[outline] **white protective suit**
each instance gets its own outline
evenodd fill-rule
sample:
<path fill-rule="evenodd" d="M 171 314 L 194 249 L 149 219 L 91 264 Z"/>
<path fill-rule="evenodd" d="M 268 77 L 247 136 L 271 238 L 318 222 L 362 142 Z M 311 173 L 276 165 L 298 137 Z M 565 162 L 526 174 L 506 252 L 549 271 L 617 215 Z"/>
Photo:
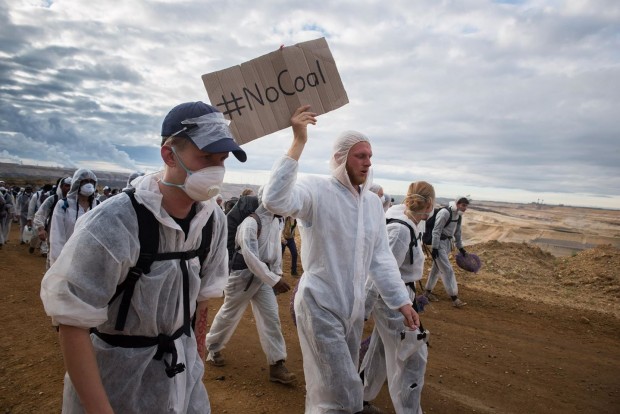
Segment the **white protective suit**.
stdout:
<path fill-rule="evenodd" d="M 9 238 L 9 234 L 12 222 L 13 217 L 16 211 L 15 206 L 15 200 L 9 188 L 6 188 L 4 195 L 0 193 L 0 197 L 3 197 L 5 204 L 5 214 L 2 216 L 0 216 L 0 232 L 3 234 L 0 234 L 0 240 L 4 243 L 8 242 Z"/>
<path fill-rule="evenodd" d="M 278 310 L 278 304 L 272 287 L 281 280 L 281 275 L 274 272 L 281 269 L 281 246 L 280 241 L 281 221 L 260 204 L 256 211 L 261 223 L 261 234 L 257 241 L 258 224 L 254 218 L 248 216 L 237 228 L 236 243 L 241 249 L 247 269 L 231 271 L 225 290 L 225 300 L 215 317 L 206 339 L 206 346 L 209 353 L 208 359 L 212 359 L 212 353 L 221 351 L 229 341 L 249 303 L 251 303 L 262 348 L 270 365 L 287 358 L 285 343 L 282 333 Z"/>
<path fill-rule="evenodd" d="M 376 399 L 387 377 L 391 399 L 397 414 L 412 413 L 422 413 L 420 402 L 428 353 L 426 344 L 428 340 L 428 330 L 425 337 L 418 339 L 419 329 L 411 334 L 413 338 L 401 339 L 401 332 L 405 331 L 402 314 L 389 308 L 378 294 L 370 278 L 367 282 L 368 300 L 373 302 L 372 314 L 375 324 L 370 343 L 360 368 L 364 383 L 364 401 L 371 401 Z M 411 226 L 418 241 L 417 246 L 412 247 L 413 257 L 412 265 L 409 249 L 411 234 L 409 228 L 402 224 L 394 222 L 387 225 L 389 244 L 398 265 L 403 281 L 408 284 L 410 299 L 415 302 L 415 282 L 422 279 L 425 256 L 422 249 L 421 235 L 424 231 L 424 220 L 417 225 L 405 215 L 405 205 L 399 204 L 391 207 L 386 214 L 386 219 L 395 218 L 405 222 Z M 409 357 L 402 359 L 398 355 L 404 353 Z"/>
<path fill-rule="evenodd" d="M 446 291 L 449 296 L 458 296 L 458 287 L 454 271 L 449 260 L 449 255 L 454 245 L 458 249 L 463 248 L 461 237 L 461 224 L 457 210 L 455 201 L 449 202 L 449 209 L 444 208 L 439 211 L 436 218 L 432 233 L 432 249 L 438 249 L 439 256 L 433 262 L 425 288 L 428 292 L 433 290 L 440 276 Z"/>
<path fill-rule="evenodd" d="M 50 265 L 53 265 L 61 252 L 65 244 L 72 234 L 77 219 L 87 212 L 93 209 L 96 205 L 94 198 L 88 210 L 84 210 L 82 206 L 78 204 L 78 196 L 81 180 L 90 179 L 97 181 L 95 174 L 91 171 L 87 169 L 79 169 L 73 174 L 71 188 L 67 194 L 66 201 L 59 200 L 54 209 L 53 218 L 48 235 L 50 246 L 50 250 L 48 254 Z"/>
<path fill-rule="evenodd" d="M 43 189 L 41 189 L 33 193 L 32 197 L 30 199 L 28 207 L 27 219 L 29 220 L 33 220 L 36 213 L 40 207 L 42 203 L 41 199 L 44 198 L 44 193 Z"/>
<path fill-rule="evenodd" d="M 116 334 L 115 325 L 120 299 L 108 304 L 115 292 L 118 284 L 125 280 L 129 268 L 135 264 L 140 252 L 137 217 L 128 195 L 122 194 L 109 200 L 78 220 L 75 231 L 55 263 L 47 272 L 42 282 L 41 295 L 45 309 L 55 324 L 65 324 L 84 328 L 95 327 L 102 333 Z M 156 412 L 179 413 L 210 413 L 210 406 L 206 390 L 202 382 L 204 366 L 198 352 L 193 330 L 191 337 L 183 335 L 173 341 L 180 362 L 186 365 L 185 370 L 172 378 L 166 376 L 164 361 L 153 359 L 158 346 L 139 348 L 112 347 L 95 335 L 91 337 L 104 386 L 116 413 L 143 413 Z M 227 279 L 226 218 L 213 200 L 198 203 L 196 215 L 191 222 L 187 238 L 180 227 L 161 206 L 162 197 L 157 184 L 159 174 L 146 176 L 136 183 L 135 199 L 154 214 L 159 224 L 159 252 L 176 252 L 196 249 L 200 245 L 202 230 L 210 216 L 214 213 L 213 232 L 210 252 L 201 268 L 198 257 L 186 261 L 189 277 L 189 300 L 191 315 L 195 312 L 196 302 L 221 296 Z M 184 324 L 181 260 L 154 261 L 150 273 L 141 276 L 135 287 L 123 334 L 156 337 L 160 334 L 170 335 Z M 69 413 L 84 412 L 70 379 L 66 374 L 63 401 L 63 412 Z M 170 360 L 169 354 L 164 354 L 164 360 Z"/>
<path fill-rule="evenodd" d="M 35 230 L 35 237 L 37 237 L 38 229 L 42 227 L 45 229 L 48 219 L 52 213 L 55 206 L 58 202 L 62 200 L 63 196 L 60 181 L 55 194 L 47 197 L 35 214 L 33 222 L 33 226 Z M 50 261 L 50 256 L 48 253 L 46 260 L 46 270 L 51 266 Z M 49 228 L 46 228 L 46 232 L 48 230 L 47 241 L 49 241 Z"/>
<path fill-rule="evenodd" d="M 372 278 L 385 302 L 393 309 L 412 303 L 399 273 L 396 262 L 389 248 L 382 204 L 376 195 L 367 191 L 371 178 L 357 191 L 350 183 L 345 168 L 348 152 L 355 143 L 368 140 L 359 133 L 345 133 L 336 141 L 332 163 L 332 178 L 304 177 L 297 180 L 298 162 L 286 155 L 276 162 L 263 195 L 263 205 L 276 214 L 298 218 L 302 240 L 301 255 L 304 271 L 299 283 L 294 305 L 297 325 L 303 357 L 303 364 L 306 383 L 306 413 L 351 413 L 361 411 L 363 402 L 363 387 L 358 371 L 359 352 L 364 316 L 364 285 L 368 275 Z"/>
<path fill-rule="evenodd" d="M 56 190 L 56 194 L 57 198 L 53 195 L 51 195 L 45 199 L 45 200 L 37 210 L 33 220 L 33 225 L 35 229 L 39 229 L 41 227 L 45 227 L 48 218 L 52 212 L 52 209 L 56 200 L 60 201 L 63 198 L 61 186 L 59 185 Z"/>

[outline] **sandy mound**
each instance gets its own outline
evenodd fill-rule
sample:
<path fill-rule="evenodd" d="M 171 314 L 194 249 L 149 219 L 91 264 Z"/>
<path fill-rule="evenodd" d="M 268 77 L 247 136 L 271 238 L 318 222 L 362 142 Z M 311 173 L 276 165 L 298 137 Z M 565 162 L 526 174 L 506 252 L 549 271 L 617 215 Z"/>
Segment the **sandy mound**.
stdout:
<path fill-rule="evenodd" d="M 457 267 L 452 258 L 459 283 L 476 290 L 480 290 L 506 296 L 557 305 L 561 303 L 577 309 L 587 309 L 620 316 L 620 276 L 618 270 L 620 266 L 620 250 L 607 244 L 588 249 L 569 257 L 557 258 L 534 245 L 523 243 L 506 243 L 493 241 L 467 246 L 468 250 L 482 258 L 483 266 L 478 274 L 469 273 Z"/>

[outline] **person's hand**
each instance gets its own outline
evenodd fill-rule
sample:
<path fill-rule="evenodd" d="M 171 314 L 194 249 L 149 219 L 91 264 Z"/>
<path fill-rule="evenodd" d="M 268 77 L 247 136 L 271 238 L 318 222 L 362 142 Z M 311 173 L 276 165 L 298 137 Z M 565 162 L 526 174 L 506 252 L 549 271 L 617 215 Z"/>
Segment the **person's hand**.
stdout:
<path fill-rule="evenodd" d="M 409 327 L 409 328 L 414 330 L 420 326 L 419 316 L 410 303 L 399 308 L 399 310 L 404 317 L 404 321 L 405 326 Z"/>
<path fill-rule="evenodd" d="M 461 248 L 459 249 L 460 253 L 464 256 L 462 257 L 466 257 L 467 255 L 467 253 L 465 249 L 463 248 Z"/>
<path fill-rule="evenodd" d="M 288 292 L 290 289 L 290 287 L 284 280 L 280 279 L 280 280 L 277 284 L 273 286 L 273 289 L 276 295 L 282 293 Z"/>
<path fill-rule="evenodd" d="M 309 124 L 316 125 L 316 118 L 317 114 L 313 112 L 307 111 L 310 109 L 310 105 L 303 105 L 296 110 L 293 114 L 290 120 L 292 127 L 295 140 L 301 142 L 305 144 L 307 141 L 307 125 Z"/>
<path fill-rule="evenodd" d="M 431 253 L 432 259 L 437 259 L 439 257 L 439 253 L 437 248 L 433 248 L 432 251 L 432 255 Z"/>
<path fill-rule="evenodd" d="M 40 228 L 38 231 L 38 237 L 41 241 L 45 241 L 47 238 L 47 233 L 44 228 Z"/>

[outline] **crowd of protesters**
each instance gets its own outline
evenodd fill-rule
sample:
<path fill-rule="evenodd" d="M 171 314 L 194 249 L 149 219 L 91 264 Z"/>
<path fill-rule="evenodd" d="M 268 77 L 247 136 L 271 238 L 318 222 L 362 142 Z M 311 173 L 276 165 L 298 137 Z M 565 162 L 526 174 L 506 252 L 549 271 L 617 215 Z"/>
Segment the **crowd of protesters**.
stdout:
<path fill-rule="evenodd" d="M 411 182 L 404 202 L 398 205 L 372 179 L 370 139 L 357 131 L 347 131 L 335 140 L 330 162 L 331 177 L 297 177 L 298 164 L 308 140 L 307 126 L 316 124 L 316 115 L 303 105 L 291 117 L 293 140 L 287 153 L 276 161 L 269 182 L 257 192 L 249 188 L 226 201 L 221 193 L 228 153 L 244 163 L 248 156 L 236 143 L 220 111 L 201 102 L 190 102 L 173 107 L 162 123 L 161 156 L 165 169 L 154 174 L 131 173 L 123 190 L 100 184 L 94 171 L 80 168 L 70 177 L 59 177 L 53 184 L 15 186 L 0 180 L 0 248 L 9 241 L 10 225 L 19 225 L 19 242 L 33 254 L 48 257 L 40 294 L 46 311 L 57 328 L 67 371 L 63 399 L 63 412 L 147 412 L 167 407 L 172 412 L 210 412 L 209 398 L 202 382 L 205 361 L 216 367 L 226 366 L 222 353 L 248 304 L 252 304 L 260 339 L 269 367 L 269 380 L 287 385 L 296 382 L 296 376 L 285 367 L 286 353 L 275 295 L 289 291 L 280 263 L 287 246 L 291 254 L 290 276 L 299 279 L 294 305 L 306 385 L 306 413 L 381 413 L 372 403 L 386 380 L 397 413 L 419 413 L 427 356 L 428 331 L 420 324 L 421 300 L 439 300 L 431 291 L 440 275 L 456 309 L 466 305 L 459 298 L 447 255 L 456 247 L 465 255 L 460 235 L 461 216 L 470 201 L 462 196 L 444 210 L 436 210 L 434 186 L 424 181 Z M 423 235 L 425 224 L 437 212 L 430 277 L 421 296 L 415 293 L 424 271 Z M 364 321 L 373 318 L 374 329 L 367 353 L 360 364 L 360 345 Z M 226 296 L 209 332 L 207 321 L 207 300 Z M 254 200 L 254 208 L 231 228 L 229 217 L 249 200 Z M 296 229 L 301 239 L 302 272 L 297 265 Z M 241 266 L 231 258 L 230 240 L 235 254 L 241 257 Z"/>

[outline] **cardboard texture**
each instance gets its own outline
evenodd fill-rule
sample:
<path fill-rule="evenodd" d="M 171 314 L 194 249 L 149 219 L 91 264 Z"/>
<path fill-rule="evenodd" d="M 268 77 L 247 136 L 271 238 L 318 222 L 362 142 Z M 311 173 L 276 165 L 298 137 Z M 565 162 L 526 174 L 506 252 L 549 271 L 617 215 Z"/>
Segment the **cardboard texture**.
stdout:
<path fill-rule="evenodd" d="M 243 144 L 290 126 L 290 116 L 301 104 L 311 104 L 311 110 L 320 115 L 338 108 L 348 103 L 348 98 L 340 77 L 334 60 L 324 37 L 280 49 L 237 66 L 203 75 L 202 79 L 212 105 L 217 107 L 231 123 L 230 127 L 238 143 Z"/>

